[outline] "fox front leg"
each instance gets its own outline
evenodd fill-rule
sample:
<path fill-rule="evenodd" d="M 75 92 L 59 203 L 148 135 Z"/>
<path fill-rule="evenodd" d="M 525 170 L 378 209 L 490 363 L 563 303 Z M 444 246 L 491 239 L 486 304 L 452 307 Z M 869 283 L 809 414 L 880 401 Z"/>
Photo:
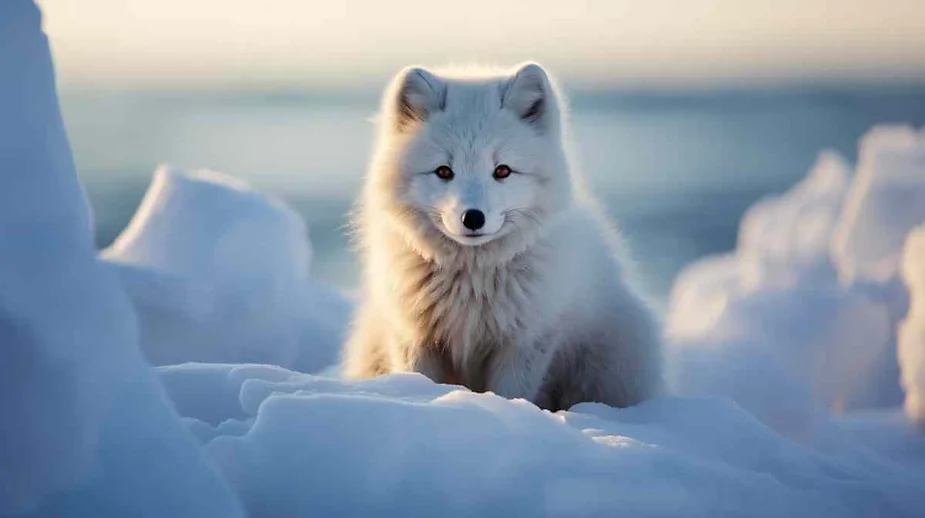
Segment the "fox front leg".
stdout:
<path fill-rule="evenodd" d="M 552 358 L 552 351 L 544 345 L 531 344 L 524 346 L 519 346 L 504 354 L 500 354 L 492 365 L 489 377 L 488 390 L 506 398 L 521 398 L 526 399 L 536 404 Z"/>
<path fill-rule="evenodd" d="M 459 382 L 454 375 L 449 360 L 443 350 L 433 345 L 418 345 L 398 350 L 400 354 L 393 358 L 393 371 L 414 372 L 422 374 L 436 383 L 446 383 L 455 384 Z"/>

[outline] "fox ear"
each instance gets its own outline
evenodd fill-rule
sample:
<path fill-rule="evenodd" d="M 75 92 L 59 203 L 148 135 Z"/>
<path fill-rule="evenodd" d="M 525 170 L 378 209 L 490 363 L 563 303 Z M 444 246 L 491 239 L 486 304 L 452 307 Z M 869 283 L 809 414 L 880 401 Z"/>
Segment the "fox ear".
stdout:
<path fill-rule="evenodd" d="M 407 67 L 396 76 L 393 89 L 394 101 L 394 113 L 396 128 L 400 131 L 404 131 L 415 125 L 426 121 L 434 112 L 442 110 L 445 104 L 446 86 L 438 77 L 421 67 Z"/>
<path fill-rule="evenodd" d="M 542 130 L 549 129 L 549 113 L 552 108 L 552 91 L 549 79 L 544 69 L 536 63 L 528 63 L 519 67 L 505 85 L 502 94 L 502 107 L 512 111 L 528 124 Z"/>

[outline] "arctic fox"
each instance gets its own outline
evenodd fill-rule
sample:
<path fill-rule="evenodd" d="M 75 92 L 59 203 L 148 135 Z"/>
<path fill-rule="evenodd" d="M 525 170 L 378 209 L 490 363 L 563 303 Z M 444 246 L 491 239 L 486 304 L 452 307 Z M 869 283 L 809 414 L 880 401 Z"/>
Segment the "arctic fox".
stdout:
<path fill-rule="evenodd" d="M 548 410 L 566 409 L 579 402 L 599 402 L 618 407 L 633 405 L 655 394 L 661 387 L 660 333 L 652 313 L 625 281 L 616 234 L 570 172 L 563 141 L 563 117 L 557 88 L 541 66 L 527 63 L 508 73 L 481 70 L 432 72 L 416 66 L 400 71 L 384 94 L 378 124 L 378 141 L 354 220 L 364 271 L 364 291 L 344 353 L 345 372 L 352 377 L 368 377 L 391 372 L 418 371 L 438 383 L 454 383 L 512 398 L 524 398 Z"/>

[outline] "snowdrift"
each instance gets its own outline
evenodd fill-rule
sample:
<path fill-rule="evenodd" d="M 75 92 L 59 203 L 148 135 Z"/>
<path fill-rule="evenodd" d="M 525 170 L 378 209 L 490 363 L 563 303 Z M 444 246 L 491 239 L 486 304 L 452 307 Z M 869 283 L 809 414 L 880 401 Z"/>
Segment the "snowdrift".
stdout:
<path fill-rule="evenodd" d="M 925 438 L 911 423 L 923 423 L 925 384 L 924 231 L 909 232 L 924 221 L 925 177 L 925 135 L 908 128 L 877 128 L 863 140 L 857 172 L 833 154 L 824 154 L 806 180 L 788 193 L 760 202 L 747 213 L 736 252 L 695 263 L 678 278 L 667 319 L 673 395 L 624 410 L 586 403 L 552 415 L 526 402 L 434 383 L 417 374 L 399 374 L 362 382 L 339 380 L 334 364 L 352 304 L 309 278 L 311 249 L 303 223 L 285 206 L 224 175 L 161 167 L 134 220 L 110 249 L 95 254 L 89 216 L 57 109 L 50 58 L 35 6 L 27 0 L 0 3 L 0 211 L 0 439 L 0 515 L 39 516 L 554 516 L 920 516 L 925 508 Z"/>
<path fill-rule="evenodd" d="M 622 410 L 585 403 L 553 415 L 522 400 L 509 401 L 491 394 L 475 394 L 457 387 L 435 384 L 417 374 L 394 375 L 360 383 L 300 374 L 265 366 L 185 365 L 160 368 L 161 379 L 211 456 L 237 489 L 252 516 L 394 516 L 783 516 L 871 516 L 880 513 L 913 516 L 925 506 L 920 476 L 861 457 L 824 456 L 778 436 L 728 399 L 665 398 Z"/>
<path fill-rule="evenodd" d="M 203 362 L 267 363 L 311 373 L 336 363 L 351 306 L 340 294 L 308 281 L 311 252 L 304 223 L 296 213 L 278 201 L 259 194 L 231 177 L 208 171 L 187 173 L 166 165 L 156 170 L 150 187 L 130 225 L 101 256 L 117 272 L 134 305 L 140 321 L 142 351 L 151 363 L 158 365 L 195 361 Z"/>
<path fill-rule="evenodd" d="M 905 408 L 910 418 L 925 431 L 925 224 L 910 234 L 906 242 L 903 266 L 903 275 L 910 290 L 911 304 L 909 311 L 899 330 L 899 357 L 902 368 L 902 384 L 906 391 Z"/>
<path fill-rule="evenodd" d="M 0 515 L 71 516 L 243 516 L 236 495 L 183 426 L 154 374 L 139 352 L 136 318 L 116 275 L 102 266 L 96 258 L 87 206 L 76 174 L 58 108 L 48 44 L 41 31 L 39 11 L 29 0 L 0 1 L 0 184 L 0 445 Z"/>
<path fill-rule="evenodd" d="M 862 138 L 857 170 L 853 173 L 842 158 L 830 152 L 822 153 L 805 180 L 783 195 L 760 201 L 747 212 L 741 224 L 738 247 L 732 254 L 702 259 L 679 274 L 672 292 L 667 330 L 670 343 L 669 359 L 674 387 L 678 393 L 729 396 L 778 431 L 798 439 L 809 440 L 824 409 L 838 414 L 849 410 L 898 406 L 903 400 L 896 346 L 896 328 L 907 312 L 910 297 L 899 270 L 905 239 L 911 230 L 925 219 L 925 133 L 906 127 L 878 127 Z M 921 263 L 915 239 L 910 239 L 905 270 L 910 285 L 916 286 Z M 902 354 L 904 377 L 908 385 L 921 368 L 919 353 Z M 912 335 L 916 320 L 912 314 L 905 333 L 908 351 L 919 350 Z"/>

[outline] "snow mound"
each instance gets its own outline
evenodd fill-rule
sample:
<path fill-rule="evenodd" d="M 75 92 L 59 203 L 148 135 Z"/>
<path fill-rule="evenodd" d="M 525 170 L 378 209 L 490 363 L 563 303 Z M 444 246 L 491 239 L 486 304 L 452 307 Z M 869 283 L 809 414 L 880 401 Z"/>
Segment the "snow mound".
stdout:
<path fill-rule="evenodd" d="M 826 281 L 835 273 L 828 258 L 828 245 L 848 188 L 849 167 L 837 153 L 823 152 L 807 177 L 790 191 L 778 197 L 764 199 L 749 209 L 742 220 L 738 250 L 743 286 L 758 287 L 762 285 L 789 285 L 803 282 Z"/>
<path fill-rule="evenodd" d="M 679 275 L 672 292 L 667 322 L 670 379 L 678 393 L 729 396 L 780 432 L 807 441 L 830 409 L 837 414 L 849 409 L 895 406 L 902 400 L 896 356 L 896 329 L 907 308 L 908 294 L 900 281 L 899 264 L 904 239 L 911 229 L 925 220 L 925 133 L 903 127 L 877 127 L 862 139 L 858 169 L 853 176 L 844 161 L 833 152 L 822 153 L 806 179 L 784 194 L 759 201 L 746 214 L 741 223 L 738 247 L 732 254 L 706 258 L 688 267 Z"/>
<path fill-rule="evenodd" d="M 898 345 L 900 364 L 902 371 L 902 384 L 906 391 L 905 407 L 908 415 L 923 428 L 925 428 L 925 224 L 910 234 L 906 242 L 903 263 L 903 275 L 911 294 L 911 303 L 909 312 L 900 328 Z"/>
<path fill-rule="evenodd" d="M 51 58 L 37 7 L 29 0 L 0 1 L 0 205 L 0 445 L 0 516 L 243 516 L 238 500 L 180 421 L 139 350 L 135 317 L 115 275 L 98 262 L 89 223 L 91 218 L 77 177 L 57 105 Z"/>
<path fill-rule="evenodd" d="M 898 516 L 912 516 L 925 505 L 925 496 L 914 486 L 923 481 L 900 469 L 852 458 L 819 455 L 774 433 L 728 399 L 661 398 L 630 409 L 614 409 L 598 404 L 582 404 L 554 415 L 525 402 L 433 383 L 419 374 L 398 374 L 360 382 L 310 376 L 262 366 L 183 365 L 159 368 L 159 374 L 191 426 L 204 439 L 206 450 L 240 493 L 250 516 L 308 515 L 353 516 L 489 516 L 511 514 L 530 516 L 871 516 L 887 510 Z"/>
<path fill-rule="evenodd" d="M 900 263 L 902 247 L 909 230 L 925 221 L 925 157 L 925 130 L 919 132 L 908 126 L 885 126 L 872 129 L 861 141 L 856 177 L 845 202 L 845 209 L 832 243 L 834 260 L 841 274 L 848 280 L 859 278 L 885 281 L 896 274 Z"/>
<path fill-rule="evenodd" d="M 336 362 L 350 310 L 349 303 L 340 295 L 307 280 L 311 250 L 304 224 L 298 215 L 282 203 L 253 191 L 245 184 L 220 173 L 206 171 L 190 173 L 164 165 L 156 171 L 150 187 L 131 223 L 109 248 L 100 254 L 118 273 L 140 316 L 142 350 L 151 362 L 158 365 L 188 361 L 269 363 L 312 373 Z"/>
<path fill-rule="evenodd" d="M 310 264 L 311 249 L 301 217 L 284 204 L 251 190 L 246 184 L 229 176 L 210 171 L 188 173 L 163 164 L 155 173 L 152 182 L 136 213 L 127 227 L 102 256 L 112 260 L 169 272 L 186 277 L 215 281 L 229 280 L 239 285 L 258 285 L 277 290 L 295 282 L 306 281 Z"/>

